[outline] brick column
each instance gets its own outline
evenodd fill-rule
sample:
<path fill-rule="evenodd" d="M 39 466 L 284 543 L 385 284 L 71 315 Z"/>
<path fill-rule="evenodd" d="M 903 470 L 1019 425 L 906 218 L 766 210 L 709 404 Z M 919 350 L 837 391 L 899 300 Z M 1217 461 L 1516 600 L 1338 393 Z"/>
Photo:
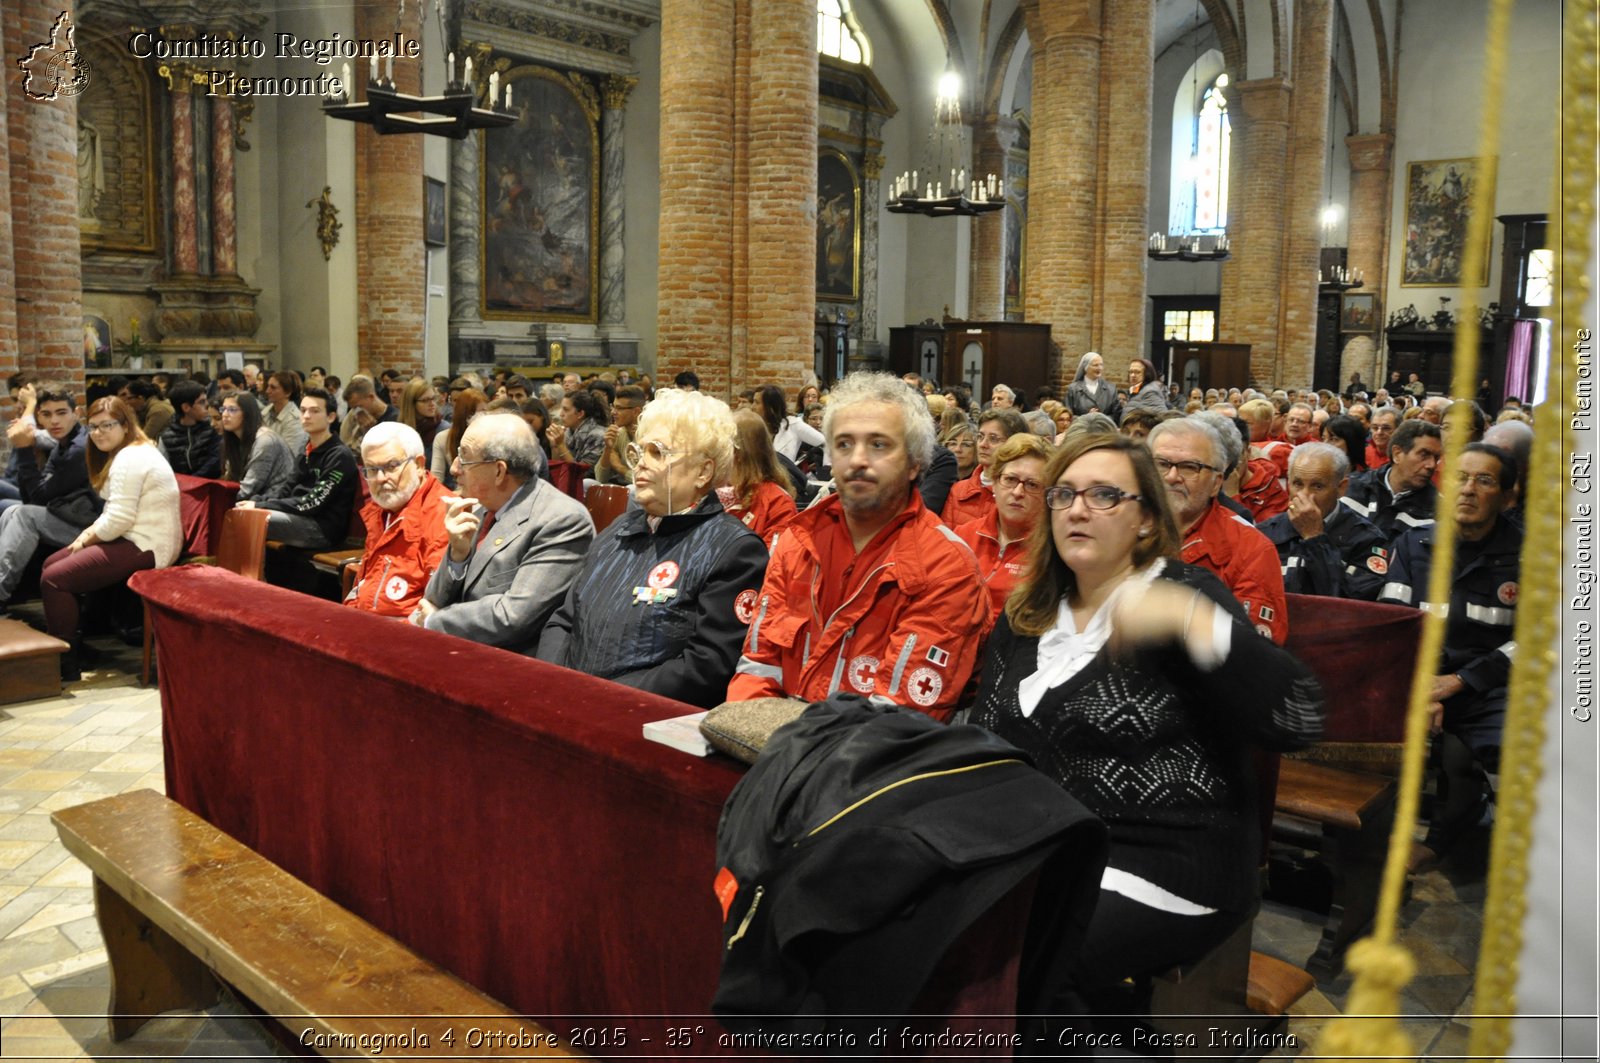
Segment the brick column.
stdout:
<path fill-rule="evenodd" d="M 769 382 L 789 384 L 811 369 L 815 289 L 818 60 L 816 46 L 816 6 L 813 0 L 748 0 L 751 32 L 747 158 L 748 215 L 747 352 L 743 386 Z M 876 209 L 876 204 L 862 203 L 863 210 Z"/>
<path fill-rule="evenodd" d="M 7 79 L 7 124 L 12 256 L 14 263 L 15 340 L 21 368 L 35 370 L 43 377 L 82 388 L 84 363 L 82 317 L 81 246 L 78 213 L 76 98 L 63 95 L 54 100 L 30 101 L 17 88 L 21 82 L 14 66 Z M 4 32 L 7 61 L 31 45 L 49 40 L 51 27 L 62 8 L 40 0 L 4 4 Z"/>
<path fill-rule="evenodd" d="M 1311 385 L 1316 341 L 1318 278 L 1321 244 L 1320 217 L 1328 147 L 1327 130 L 1330 96 L 1332 37 L 1332 0 L 1297 0 L 1293 28 L 1293 69 L 1295 73 L 1290 120 L 1290 166 L 1280 178 L 1286 186 L 1285 255 L 1280 283 L 1281 322 L 1274 382 L 1298 387 Z"/>
<path fill-rule="evenodd" d="M 1392 191 L 1393 157 L 1393 134 L 1380 133 L 1346 136 L 1346 143 L 1351 167 L 1348 230 L 1348 267 L 1363 270 L 1364 291 L 1386 292 L 1386 250 Z M 1347 381 L 1351 372 L 1361 371 L 1364 381 L 1380 380 L 1376 358 L 1378 333 L 1351 337 L 1341 352 L 1340 382 Z M 1391 310 L 1379 301 L 1380 318 Z"/>
<path fill-rule="evenodd" d="M 1219 340 L 1251 344 L 1251 375 L 1254 382 L 1275 385 L 1282 382 L 1277 378 L 1280 275 L 1283 261 L 1283 229 L 1287 197 L 1284 176 L 1286 170 L 1290 87 L 1285 78 L 1269 78 L 1231 83 L 1229 93 L 1231 129 L 1230 186 L 1228 226 L 1232 255 L 1223 265 L 1219 321 Z"/>
<path fill-rule="evenodd" d="M 657 380 L 668 384 L 677 372 L 693 368 L 708 391 L 719 393 L 727 390 L 732 298 L 731 242 L 733 193 L 734 41 L 727 28 L 734 20 L 735 0 L 663 0 L 661 22 L 660 193 Z"/>
<path fill-rule="evenodd" d="M 1154 0 L 1117 0 L 1107 3 L 1100 67 L 1111 74 L 1101 93 L 1099 209 L 1097 239 L 1096 297 L 1092 347 L 1125 376 L 1125 367 L 1135 357 L 1144 357 L 1147 349 L 1146 296 L 1150 150 L 1154 55 Z M 1075 368 L 1078 353 L 1067 349 L 1061 369 Z"/>
<path fill-rule="evenodd" d="M 1060 363 L 1069 362 L 1091 347 L 1095 318 L 1094 274 L 1099 138 L 1099 107 L 1084 107 L 1084 101 L 1100 98 L 1101 6 L 1098 0 L 1024 0 L 1023 11 L 1034 50 L 1033 111 L 1029 166 L 1028 258 L 1025 288 L 1025 319 L 1051 324 L 1052 338 L 1064 353 Z M 1051 374 L 1055 384 L 1063 383 L 1063 365 L 1058 363 Z"/>
<path fill-rule="evenodd" d="M 22 215 L 22 204 L 13 199 L 10 128 L 21 123 L 21 118 L 10 113 L 13 99 L 22 105 L 26 103 L 17 92 L 0 93 L 0 378 L 20 370 L 17 328 L 16 277 L 13 217 Z M 8 5 L 0 13 L 0 56 L 12 55 L 11 46 L 16 39 L 21 16 L 19 11 Z"/>
<path fill-rule="evenodd" d="M 1006 210 L 976 216 L 973 220 L 971 275 L 970 317 L 974 320 L 1004 321 L 1004 235 L 1007 222 Z M 1016 141 L 1018 130 L 1014 119 L 996 115 L 983 118 L 974 124 L 974 180 L 982 180 L 988 173 L 994 173 L 998 179 L 1005 177 L 1007 154 Z"/>
<path fill-rule="evenodd" d="M 421 135 L 378 135 L 370 126 L 359 125 L 356 132 L 356 197 L 353 229 L 356 235 L 359 364 L 399 370 L 404 373 L 421 373 L 424 364 L 425 254 L 420 221 L 423 211 Z M 357 8 L 357 33 L 362 38 L 383 38 L 395 33 L 394 6 Z M 396 59 L 393 76 L 399 91 L 419 93 L 421 85 L 419 61 Z M 420 4 L 405 4 L 403 33 L 421 39 Z"/>

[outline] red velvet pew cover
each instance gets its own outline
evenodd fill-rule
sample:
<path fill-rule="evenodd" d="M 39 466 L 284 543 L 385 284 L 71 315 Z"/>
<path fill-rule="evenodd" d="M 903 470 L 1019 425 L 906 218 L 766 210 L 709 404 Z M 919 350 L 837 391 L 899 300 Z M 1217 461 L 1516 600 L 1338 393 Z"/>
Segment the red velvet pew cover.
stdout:
<path fill-rule="evenodd" d="M 720 912 L 712 891 L 717 818 L 740 771 L 728 760 L 695 757 L 641 738 L 642 723 L 692 712 L 687 705 L 204 567 L 139 572 L 130 583 L 148 602 L 158 638 L 168 795 L 412 948 L 522 1013 L 551 1020 L 577 1016 L 656 1015 L 668 1021 L 707 1013 L 720 965 Z M 999 930 L 993 913 L 966 997 L 933 994 L 944 1014 L 1004 1013 L 1015 1000 L 1015 933 Z M 693 1051 L 720 1054 L 713 1020 Z M 581 1046 L 600 1056 L 639 1051 L 603 1041 Z M 1011 1029 L 1010 1020 L 981 1020 L 986 1029 Z"/>
<path fill-rule="evenodd" d="M 237 482 L 178 474 L 176 478 L 180 489 L 180 514 L 185 554 L 215 555 L 218 551 L 224 514 L 234 505 L 240 486 Z"/>
<path fill-rule="evenodd" d="M 1405 710 L 1421 633 L 1422 611 L 1409 607 L 1323 597 L 1288 594 L 1289 632 L 1286 648 L 1314 671 L 1329 696 L 1323 743 L 1403 743 Z"/>

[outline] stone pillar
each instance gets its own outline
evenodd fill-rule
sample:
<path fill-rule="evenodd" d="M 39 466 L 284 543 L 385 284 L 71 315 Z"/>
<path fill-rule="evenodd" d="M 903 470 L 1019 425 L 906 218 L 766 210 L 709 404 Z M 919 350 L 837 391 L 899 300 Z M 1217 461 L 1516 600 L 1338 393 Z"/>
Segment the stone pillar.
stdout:
<path fill-rule="evenodd" d="M 601 326 L 622 327 L 625 319 L 625 202 L 624 128 L 626 98 L 638 82 L 638 78 L 610 75 L 601 79 L 602 120 L 601 125 L 601 177 L 600 238 L 601 244 L 599 317 Z"/>
<path fill-rule="evenodd" d="M 1363 271 L 1364 290 L 1379 293 L 1387 291 L 1386 279 L 1388 220 L 1390 215 L 1393 168 L 1393 134 L 1347 135 L 1346 142 L 1351 167 L 1349 201 L 1348 267 Z M 1352 336 L 1341 351 L 1340 382 L 1347 381 L 1351 373 L 1359 371 L 1367 382 L 1384 380 L 1377 361 L 1377 338 L 1381 333 L 1375 334 Z M 1392 309 L 1379 301 L 1380 319 Z"/>
<path fill-rule="evenodd" d="M 886 201 L 881 189 L 881 176 L 885 160 L 883 154 L 869 151 L 864 157 L 861 219 L 862 225 L 862 247 L 860 268 L 861 288 L 861 313 L 856 347 L 852 353 L 859 358 L 875 358 L 881 353 L 882 345 L 878 340 L 879 316 L 878 287 L 879 265 L 879 229 L 880 205 Z M 869 116 L 869 122 L 876 121 L 875 128 L 869 125 L 868 136 L 880 140 L 882 116 Z"/>
<path fill-rule="evenodd" d="M 449 232 L 450 310 L 452 333 L 461 325 L 481 325 L 481 201 L 480 168 L 482 131 L 477 131 L 460 140 L 452 141 L 450 149 Z M 452 351 L 452 363 L 463 360 Z"/>
<path fill-rule="evenodd" d="M 749 0 L 751 30 L 747 157 L 748 161 L 748 346 L 745 383 L 799 380 L 813 365 L 816 233 L 815 188 L 817 164 L 817 96 L 816 5 L 812 0 Z"/>
<path fill-rule="evenodd" d="M 1094 278 L 1100 111 L 1084 102 L 1099 99 L 1101 84 L 1101 3 L 1097 0 L 1024 0 L 1023 11 L 1034 52 L 1033 125 L 1031 130 L 1025 319 L 1051 324 L 1053 341 L 1066 353 L 1090 350 L 1096 317 Z M 1057 363 L 1052 372 L 1054 383 L 1063 383 L 1063 366 Z"/>
<path fill-rule="evenodd" d="M 14 307 L 15 343 L 20 368 L 34 370 L 47 379 L 82 387 L 84 364 L 82 313 L 81 245 L 78 217 L 77 112 L 75 97 L 60 93 L 54 100 L 29 100 L 19 90 L 5 93 L 8 196 L 5 213 L 9 214 L 12 287 L 0 287 L 0 301 Z M 50 41 L 52 25 L 63 8 L 41 0 L 23 0 L 2 5 L 4 53 L 9 64 L 33 45 Z M 12 65 L 6 84 L 20 89 L 18 70 Z M 0 329 L 12 316 L 0 309 Z"/>
<path fill-rule="evenodd" d="M 423 163 L 421 135 L 380 135 L 364 123 L 356 129 L 356 200 L 352 227 L 357 243 L 358 358 L 362 367 L 396 368 L 407 375 L 424 371 L 426 284 L 421 219 L 423 215 Z M 422 30 L 420 4 L 406 4 L 400 11 L 402 26 L 396 27 L 394 7 L 357 6 L 357 36 L 382 40 L 398 30 L 420 40 Z M 418 61 L 399 60 L 394 63 L 394 77 L 398 90 L 417 94 L 422 86 Z"/>
<path fill-rule="evenodd" d="M 1101 69 L 1109 74 L 1100 97 L 1100 201 L 1097 220 L 1095 295 L 1092 348 L 1099 351 L 1108 364 L 1125 368 L 1133 358 L 1146 356 L 1148 341 L 1146 285 L 1151 123 L 1154 58 L 1154 0 L 1118 0 L 1106 4 L 1106 21 L 1100 59 Z M 1064 385 L 1082 352 L 1064 348 L 1059 381 Z"/>
<path fill-rule="evenodd" d="M 175 76 L 169 79 L 172 129 L 173 217 L 173 274 L 183 276 L 196 275 L 199 270 L 193 122 L 193 99 L 190 82 L 186 77 Z"/>
<path fill-rule="evenodd" d="M 237 276 L 234 135 L 234 119 L 231 99 L 225 95 L 210 99 L 212 111 L 212 227 L 213 273 L 220 277 Z"/>
<path fill-rule="evenodd" d="M 1231 129 L 1230 186 L 1228 229 L 1232 256 L 1223 264 L 1219 320 L 1219 340 L 1251 344 L 1251 382 L 1276 387 L 1279 350 L 1279 286 L 1282 272 L 1286 197 L 1284 174 L 1286 169 L 1290 89 L 1286 78 L 1269 78 L 1231 83 L 1229 93 Z"/>
<path fill-rule="evenodd" d="M 1004 236 L 1008 219 L 1005 210 L 974 216 L 972 242 L 970 317 L 975 321 L 1004 321 Z M 974 180 L 982 180 L 991 172 L 999 179 L 1005 178 L 1008 153 L 1015 144 L 1019 132 L 1015 121 L 1005 116 L 987 116 L 974 124 Z"/>
<path fill-rule="evenodd" d="M 735 0 L 663 0 L 661 17 L 660 194 L 657 380 L 669 382 L 676 373 L 691 368 L 701 377 L 704 388 L 714 394 L 727 392 L 732 314 L 732 264 L 734 85 L 734 37 L 727 31 L 735 17 Z"/>

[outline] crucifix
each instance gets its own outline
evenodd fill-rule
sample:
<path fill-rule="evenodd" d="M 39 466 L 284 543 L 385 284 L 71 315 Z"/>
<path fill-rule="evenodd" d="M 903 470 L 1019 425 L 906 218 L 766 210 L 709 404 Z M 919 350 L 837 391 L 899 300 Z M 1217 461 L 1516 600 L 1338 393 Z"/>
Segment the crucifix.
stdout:
<path fill-rule="evenodd" d="M 972 393 L 977 396 L 981 391 L 983 346 L 976 342 L 969 342 L 963 350 L 963 376 L 966 380 Z"/>

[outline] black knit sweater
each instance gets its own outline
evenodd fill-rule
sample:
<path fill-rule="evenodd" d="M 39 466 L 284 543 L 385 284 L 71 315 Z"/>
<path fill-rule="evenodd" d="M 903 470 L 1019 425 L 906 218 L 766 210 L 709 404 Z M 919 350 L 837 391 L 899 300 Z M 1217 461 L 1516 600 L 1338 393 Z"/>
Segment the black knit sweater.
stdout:
<path fill-rule="evenodd" d="M 1252 630 L 1240 605 L 1213 574 L 1195 566 L 1170 561 L 1160 577 L 1194 588 L 1221 605 L 1234 620 L 1229 656 L 1213 671 L 1201 672 L 1180 646 L 1141 649 L 1130 657 L 1116 658 L 1105 648 L 1070 680 L 1046 693 L 1030 718 L 1021 714 L 1017 686 L 1037 669 L 1038 638 L 1015 635 L 1003 615 L 989 641 L 982 685 L 970 718 L 1031 755 L 1040 770 L 1050 775 L 1109 825 L 1109 866 L 1139 877 L 1194 903 L 1227 911 L 1245 911 L 1255 898 L 1260 841 L 1251 746 L 1281 751 L 1305 747 L 1321 733 L 1322 693 L 1311 673 L 1287 652 Z"/>

